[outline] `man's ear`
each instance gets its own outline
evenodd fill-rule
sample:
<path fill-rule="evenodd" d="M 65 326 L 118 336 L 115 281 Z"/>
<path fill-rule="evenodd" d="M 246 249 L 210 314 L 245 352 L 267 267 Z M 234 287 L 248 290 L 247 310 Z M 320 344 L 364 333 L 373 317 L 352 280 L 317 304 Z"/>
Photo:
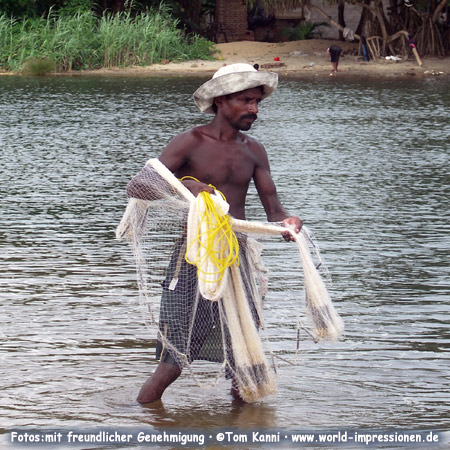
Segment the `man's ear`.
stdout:
<path fill-rule="evenodd" d="M 217 107 L 217 108 L 221 108 L 223 104 L 223 102 L 225 98 L 225 96 L 219 96 L 214 99 L 214 102 Z"/>

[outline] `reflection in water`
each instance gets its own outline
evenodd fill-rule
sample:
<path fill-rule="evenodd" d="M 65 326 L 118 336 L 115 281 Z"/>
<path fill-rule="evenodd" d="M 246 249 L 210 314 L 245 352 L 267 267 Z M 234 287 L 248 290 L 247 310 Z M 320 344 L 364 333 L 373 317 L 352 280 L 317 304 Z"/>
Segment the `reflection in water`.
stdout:
<path fill-rule="evenodd" d="M 187 405 L 183 407 L 177 404 L 175 408 L 169 408 L 161 401 L 143 407 L 149 414 L 148 423 L 157 430 L 163 430 L 169 427 L 181 427 L 188 429 L 241 428 L 272 428 L 277 421 L 276 409 L 268 404 L 245 404 L 237 402 L 230 402 L 226 405 L 212 397 L 207 406 L 203 402 L 197 405 Z"/>
<path fill-rule="evenodd" d="M 134 402 L 139 387 L 154 369 L 152 335 L 148 335 L 137 300 L 135 268 L 128 247 L 114 240 L 114 231 L 126 204 L 125 187 L 129 179 L 176 134 L 207 119 L 194 108 L 190 95 L 202 80 L 178 78 L 4 78 L 0 80 L 0 119 L 2 208 L 0 234 L 1 255 L 0 354 L 2 427 L 82 427 L 111 426 L 165 428 L 263 427 L 292 429 L 357 428 L 449 428 L 448 354 L 449 234 L 448 124 L 449 88 L 444 80 L 398 82 L 282 81 L 276 94 L 264 101 L 251 134 L 266 145 L 280 197 L 291 212 L 300 214 L 315 233 L 333 280 L 331 292 L 347 326 L 344 342 L 316 345 L 302 335 L 296 368 L 281 363 L 278 372 L 279 391 L 276 397 L 257 405 L 233 405 L 227 380 L 208 388 L 197 387 L 186 373 L 168 390 L 162 402 L 146 408 Z M 283 242 L 269 242 L 264 255 L 271 272 L 271 291 L 266 301 L 267 327 L 276 354 L 295 352 L 295 327 L 301 294 L 301 277 L 293 250 Z M 265 219 L 252 186 L 248 203 L 249 218 Z"/>

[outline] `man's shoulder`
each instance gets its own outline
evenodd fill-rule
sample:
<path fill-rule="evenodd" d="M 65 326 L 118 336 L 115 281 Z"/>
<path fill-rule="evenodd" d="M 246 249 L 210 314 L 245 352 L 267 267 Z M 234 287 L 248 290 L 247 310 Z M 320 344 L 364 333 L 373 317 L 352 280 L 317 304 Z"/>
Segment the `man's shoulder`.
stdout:
<path fill-rule="evenodd" d="M 246 144 L 251 150 L 260 152 L 261 151 L 265 152 L 264 146 L 256 139 L 240 131 L 239 136 L 242 142 Z"/>
<path fill-rule="evenodd" d="M 201 138 L 202 133 L 200 129 L 201 125 L 184 131 L 180 133 L 173 137 L 168 145 L 169 148 L 174 147 L 184 147 L 196 144 Z"/>
<path fill-rule="evenodd" d="M 201 125 L 189 129 L 184 131 L 176 136 L 175 139 L 186 139 L 197 140 L 202 138 L 205 133 L 205 125 Z"/>

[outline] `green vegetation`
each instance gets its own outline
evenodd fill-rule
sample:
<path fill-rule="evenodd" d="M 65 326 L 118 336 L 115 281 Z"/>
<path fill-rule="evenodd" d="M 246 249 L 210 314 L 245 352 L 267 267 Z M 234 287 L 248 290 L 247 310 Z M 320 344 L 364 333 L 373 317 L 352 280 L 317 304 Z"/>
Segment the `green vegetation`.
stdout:
<path fill-rule="evenodd" d="M 178 22 L 169 13 L 167 8 L 162 3 L 159 8 L 134 14 L 130 11 L 121 12 L 114 14 L 105 11 L 99 19 L 91 10 L 80 9 L 68 15 L 64 10 L 57 14 L 51 10 L 46 17 L 36 17 L 20 19 L 11 18 L 4 15 L 0 15 L 0 67 L 5 70 L 24 71 L 27 61 L 53 61 L 57 72 L 117 66 L 147 65 L 167 60 L 211 59 L 213 43 L 198 36 L 187 36 L 177 28 Z"/>
<path fill-rule="evenodd" d="M 317 23 L 307 22 L 301 24 L 296 27 L 286 27 L 281 31 L 281 35 L 288 38 L 291 41 L 311 39 L 315 37 L 315 35 L 321 35 L 320 31 L 316 29 L 322 26 L 328 27 L 331 25 L 327 22 L 323 22 Z"/>
<path fill-rule="evenodd" d="M 31 58 L 26 61 L 23 68 L 23 73 L 30 75 L 41 76 L 55 71 L 56 65 L 54 61 L 48 58 Z"/>

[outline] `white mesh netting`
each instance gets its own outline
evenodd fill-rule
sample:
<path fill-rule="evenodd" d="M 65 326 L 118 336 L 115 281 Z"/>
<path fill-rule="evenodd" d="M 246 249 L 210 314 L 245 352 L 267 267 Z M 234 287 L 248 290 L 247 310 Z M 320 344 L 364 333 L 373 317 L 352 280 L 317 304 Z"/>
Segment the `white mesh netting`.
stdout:
<path fill-rule="evenodd" d="M 136 260 L 140 302 L 144 307 L 146 321 L 157 337 L 156 355 L 158 359 L 189 369 L 194 377 L 193 360 L 220 362 L 213 376 L 208 365 L 209 377 L 216 379 L 223 373 L 234 382 L 244 400 L 252 402 L 276 391 L 274 371 L 266 358 L 270 349 L 264 347 L 260 335 L 264 327 L 262 301 L 267 289 L 267 273 L 261 257 L 263 246 L 256 238 L 273 235 L 278 237 L 287 230 L 279 225 L 239 220 L 229 217 L 227 202 L 218 195 L 202 194 L 196 198 L 158 159 L 151 159 L 129 185 L 131 196 L 123 218 L 117 230 L 117 238 L 130 241 Z M 341 336 L 343 325 L 331 302 L 326 286 L 317 267 L 321 263 L 319 254 L 307 229 L 303 227 L 300 233 L 292 233 L 296 241 L 303 270 L 306 313 L 312 325 L 311 334 L 315 340 L 326 339 L 336 340 Z"/>

